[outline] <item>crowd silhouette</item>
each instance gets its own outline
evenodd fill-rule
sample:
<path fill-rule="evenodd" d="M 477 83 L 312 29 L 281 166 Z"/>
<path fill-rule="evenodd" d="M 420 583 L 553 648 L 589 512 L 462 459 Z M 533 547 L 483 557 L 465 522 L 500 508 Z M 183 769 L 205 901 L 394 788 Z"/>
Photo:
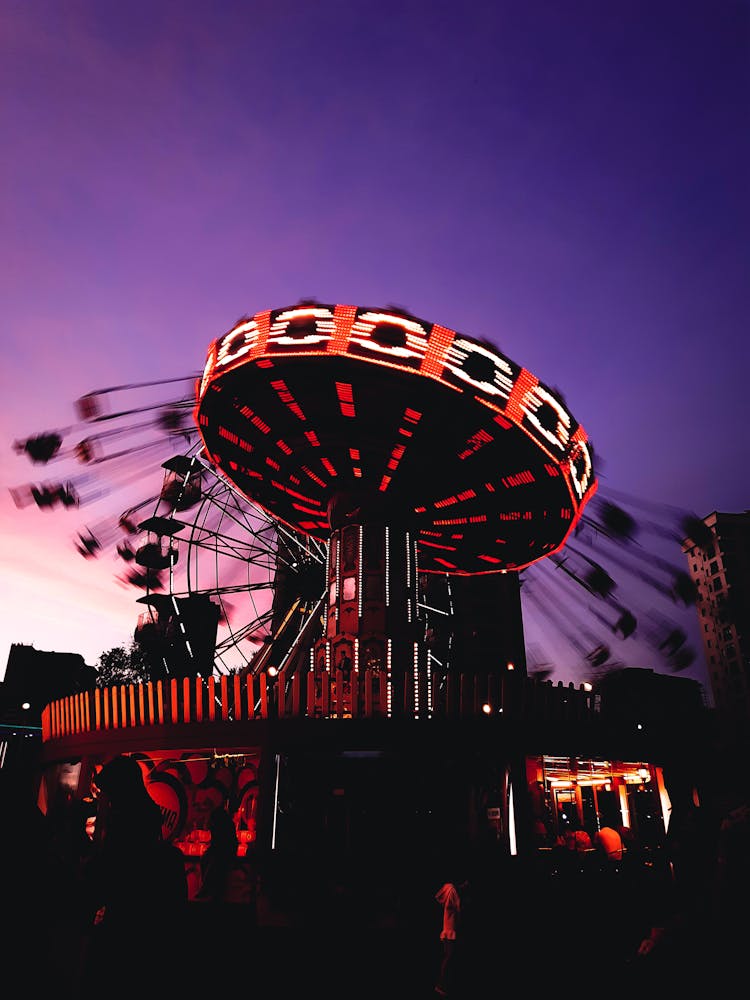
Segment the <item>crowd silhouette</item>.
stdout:
<path fill-rule="evenodd" d="M 442 868 L 437 857 L 404 866 L 394 926 L 375 929 L 316 921 L 288 930 L 256 926 L 248 912 L 255 906 L 229 904 L 238 840 L 232 818 L 222 806 L 210 814 L 211 845 L 201 859 L 201 883 L 193 903 L 188 903 L 185 861 L 180 851 L 163 839 L 161 811 L 148 794 L 140 764 L 124 754 L 110 760 L 94 776 L 91 795 L 80 799 L 61 786 L 54 801 L 37 803 L 38 785 L 26 771 L 0 768 L 6 820 L 2 825 L 3 901 L 9 916 L 5 940 L 6 972 L 61 1000 L 81 1000 L 100 993 L 116 999 L 163 996 L 189 987 L 233 989 L 242 982 L 241 965 L 199 970 L 190 964 L 190 943 L 213 932 L 222 937 L 234 957 L 254 955 L 253 979 L 280 997 L 294 995 L 306 983 L 327 982 L 329 996 L 351 989 L 351 976 L 364 976 L 357 989 L 360 996 L 380 995 L 391 974 L 411 997 L 436 995 L 471 998 L 494 978 L 501 943 L 509 962 L 526 962 L 541 948 L 550 966 L 568 954 L 572 942 L 585 943 L 591 967 L 647 997 L 667 988 L 687 990 L 702 977 L 718 986 L 742 973 L 750 893 L 750 795 L 742 756 L 733 769 L 714 770 L 715 781 L 699 796 L 693 787 L 674 781 L 668 830 L 660 849 L 648 856 L 619 834 L 594 837 L 585 857 L 561 844 L 556 850 L 570 862 L 547 869 L 491 854 L 472 857 L 471 870 Z M 318 957 L 334 931 L 339 977 L 328 980 Z M 277 948 L 295 947 L 299 962 L 286 963 Z M 351 910 L 366 915 L 367 898 Z"/>

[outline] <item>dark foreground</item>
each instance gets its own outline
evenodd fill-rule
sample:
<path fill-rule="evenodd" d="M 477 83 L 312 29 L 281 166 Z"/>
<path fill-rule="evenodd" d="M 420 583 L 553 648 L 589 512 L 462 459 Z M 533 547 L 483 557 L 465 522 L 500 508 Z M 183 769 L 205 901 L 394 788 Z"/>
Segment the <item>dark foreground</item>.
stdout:
<path fill-rule="evenodd" d="M 439 937 L 441 915 L 432 884 L 409 883 L 391 912 L 375 907 L 369 895 L 334 897 L 313 885 L 293 919 L 273 924 L 267 911 L 259 923 L 256 907 L 240 904 L 189 903 L 183 923 L 147 939 L 133 926 L 118 956 L 96 984 L 83 989 L 75 982 L 78 942 L 75 929 L 57 925 L 60 933 L 52 954 L 43 957 L 34 943 L 5 959 L 6 974 L 19 971 L 12 958 L 23 959 L 24 980 L 39 988 L 30 994 L 64 1000 L 87 1000 L 93 996 L 116 1000 L 165 1000 L 169 998 L 277 1000 L 318 996 L 327 1000 L 425 1000 L 438 997 L 434 990 L 441 955 Z M 640 872 L 587 873 L 574 867 L 564 872 L 506 869 L 474 880 L 466 901 L 462 942 L 450 995 L 455 1000 L 568 997 L 585 998 L 710 997 L 736 987 L 737 969 L 744 968 L 743 955 L 719 946 L 709 916 L 700 907 L 675 926 L 670 943 L 648 958 L 637 957 L 638 945 L 655 916 L 653 897 Z"/>
<path fill-rule="evenodd" d="M 649 931 L 655 903 L 640 875 L 625 871 L 591 874 L 580 871 L 532 873 L 507 870 L 473 888 L 465 908 L 464 932 L 450 996 L 457 1000 L 491 997 L 550 997 L 574 995 L 579 998 L 708 996 L 734 985 L 735 976 L 724 950 L 716 946 L 708 915 L 698 911 L 675 922 L 668 942 L 646 959 L 637 955 L 638 944 Z M 437 997 L 434 988 L 441 955 L 439 938 L 441 912 L 425 885 L 419 895 L 406 892 L 389 926 L 387 913 L 381 926 L 372 926 L 366 899 L 330 901 L 311 899 L 303 920 L 296 926 L 256 926 L 241 909 L 192 907 L 188 915 L 189 929 L 180 958 L 187 963 L 178 973 L 182 995 L 281 999 L 307 997 L 406 1000 Z"/>

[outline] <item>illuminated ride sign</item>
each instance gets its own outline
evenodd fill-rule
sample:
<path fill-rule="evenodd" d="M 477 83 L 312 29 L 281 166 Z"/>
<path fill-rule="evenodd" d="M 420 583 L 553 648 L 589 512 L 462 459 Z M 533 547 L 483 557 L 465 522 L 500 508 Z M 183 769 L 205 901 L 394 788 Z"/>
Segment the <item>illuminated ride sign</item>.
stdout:
<path fill-rule="evenodd" d="M 277 520 L 305 534 L 324 540 L 330 536 L 329 503 L 341 496 L 415 532 L 421 571 L 468 574 L 518 570 L 561 548 L 597 487 L 587 435 L 556 394 L 489 344 L 399 311 L 343 305 L 302 304 L 246 317 L 212 344 L 197 392 L 195 417 L 209 459 L 241 492 Z"/>

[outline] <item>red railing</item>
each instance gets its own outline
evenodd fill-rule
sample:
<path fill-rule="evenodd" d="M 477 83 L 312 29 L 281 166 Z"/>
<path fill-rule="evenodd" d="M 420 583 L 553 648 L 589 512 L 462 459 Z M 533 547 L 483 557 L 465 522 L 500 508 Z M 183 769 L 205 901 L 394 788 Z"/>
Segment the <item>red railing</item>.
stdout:
<path fill-rule="evenodd" d="M 341 671 L 316 677 L 311 672 L 271 678 L 265 673 L 256 676 L 239 674 L 175 679 L 107 687 L 79 692 L 50 703 L 42 712 L 42 739 L 46 741 L 80 733 L 146 726 L 279 718 L 464 718 L 502 713 L 509 718 L 531 715 L 537 718 L 581 720 L 594 715 L 594 698 L 588 686 L 521 679 L 512 674 L 450 675 L 443 679 L 424 673 L 403 678 L 400 686 L 388 684 L 382 672 L 354 671 L 345 679 Z"/>

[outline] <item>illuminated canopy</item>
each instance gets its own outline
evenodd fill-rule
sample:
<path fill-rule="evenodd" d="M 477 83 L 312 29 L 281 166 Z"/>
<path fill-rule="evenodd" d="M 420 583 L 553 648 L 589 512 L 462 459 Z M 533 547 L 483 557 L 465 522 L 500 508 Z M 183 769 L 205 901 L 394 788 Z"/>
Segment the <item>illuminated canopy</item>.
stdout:
<path fill-rule="evenodd" d="M 520 569 L 560 548 L 597 488 L 587 436 L 558 395 L 491 345 L 397 310 L 315 303 L 262 312 L 241 321 L 211 345 L 203 377 L 197 387 L 196 420 L 210 461 L 245 495 L 279 521 L 322 540 L 330 535 L 329 511 L 340 498 L 359 520 L 382 519 L 410 528 L 417 540 L 421 571 L 471 574 Z"/>

